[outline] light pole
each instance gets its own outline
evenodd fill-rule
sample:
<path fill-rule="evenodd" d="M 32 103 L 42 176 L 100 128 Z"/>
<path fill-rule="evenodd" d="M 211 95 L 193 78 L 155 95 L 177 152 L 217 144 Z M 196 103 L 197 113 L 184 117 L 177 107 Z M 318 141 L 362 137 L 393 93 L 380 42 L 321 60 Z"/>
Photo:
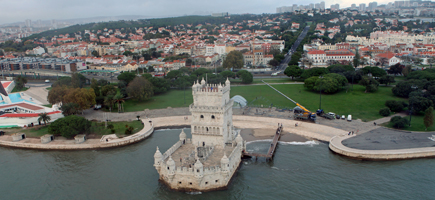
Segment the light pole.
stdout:
<path fill-rule="evenodd" d="M 320 98 L 319 105 L 319 109 L 321 109 L 321 101 L 322 87 L 323 82 L 324 81 L 320 80 L 324 78 L 321 76 L 319 76 L 320 82 L 320 90 L 319 94 Z"/>
<path fill-rule="evenodd" d="M 410 102 L 410 112 L 409 127 L 411 126 L 412 109 L 412 106 L 413 104 L 414 103 Z M 412 91 L 415 91 L 413 90 L 418 89 L 418 87 L 414 85 L 412 86 L 411 87 Z"/>

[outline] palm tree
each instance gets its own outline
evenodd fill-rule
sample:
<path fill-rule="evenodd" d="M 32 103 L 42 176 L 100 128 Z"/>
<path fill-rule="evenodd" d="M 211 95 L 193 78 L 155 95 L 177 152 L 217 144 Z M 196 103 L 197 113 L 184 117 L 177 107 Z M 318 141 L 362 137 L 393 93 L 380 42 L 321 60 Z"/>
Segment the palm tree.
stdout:
<path fill-rule="evenodd" d="M 51 120 L 51 119 L 49 115 L 46 114 L 48 113 L 41 113 L 37 116 L 39 116 L 38 120 L 39 124 L 42 120 L 43 121 L 45 126 L 47 125 L 45 124 Z"/>
<path fill-rule="evenodd" d="M 119 94 L 117 94 L 113 97 L 114 103 L 115 101 L 118 105 L 118 112 L 121 112 L 121 104 L 125 102 L 123 95 L 118 93 Z"/>

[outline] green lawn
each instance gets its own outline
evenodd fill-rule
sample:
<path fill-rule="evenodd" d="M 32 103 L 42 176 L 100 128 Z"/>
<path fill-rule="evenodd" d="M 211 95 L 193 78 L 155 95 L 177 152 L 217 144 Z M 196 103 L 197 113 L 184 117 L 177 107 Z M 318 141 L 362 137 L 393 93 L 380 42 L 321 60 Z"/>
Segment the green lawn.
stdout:
<path fill-rule="evenodd" d="M 109 122 L 109 124 L 113 124 L 114 125 L 115 133 L 118 137 L 125 136 L 124 134 L 126 127 L 126 125 L 131 126 L 134 128 L 133 134 L 134 133 L 136 133 L 144 128 L 141 122 L 142 121 L 132 121 L 130 122 Z M 41 126 L 36 128 L 28 129 L 17 130 L 17 132 L 21 132 L 25 133 L 29 137 L 40 137 L 46 134 L 48 134 L 48 127 L 49 125 L 45 126 Z M 102 123 L 92 122 L 92 124 L 90 132 L 91 134 L 102 135 L 112 134 L 110 130 L 106 128 L 105 127 L 105 123 Z"/>
<path fill-rule="evenodd" d="M 379 109 L 383 108 L 386 100 L 404 100 L 393 95 L 390 87 L 379 87 L 378 91 L 374 93 L 364 93 L 365 88 L 359 85 L 355 85 L 353 92 L 344 90 L 338 93 L 330 95 L 322 94 L 322 108 L 327 112 L 333 112 L 337 114 L 344 115 L 351 114 L 354 119 L 360 119 L 367 121 L 377 119 L 382 117 L 378 114 Z M 272 103 L 274 107 L 285 108 L 294 108 L 296 105 L 265 85 L 250 85 L 246 86 L 231 87 L 231 96 L 240 95 L 247 99 L 249 105 L 254 106 L 259 106 L 269 107 Z M 192 96 L 191 89 L 186 89 L 186 103 L 184 103 L 184 94 L 183 90 L 171 90 L 165 94 L 154 96 L 150 100 L 144 101 L 127 100 L 124 105 L 125 112 L 141 111 L 145 109 L 157 109 L 171 107 L 186 107 L 192 103 Z M 319 107 L 319 93 L 308 91 L 302 85 L 296 84 L 285 84 L 281 85 L 272 85 L 277 89 L 305 107 L 314 113 Z"/>
<path fill-rule="evenodd" d="M 45 104 L 47 105 L 42 105 L 49 108 L 52 108 L 52 104 Z"/>
<path fill-rule="evenodd" d="M 11 92 L 12 93 L 18 92 L 25 91 L 29 89 L 28 87 L 25 87 L 21 89 L 19 89 L 15 86 Z"/>
<path fill-rule="evenodd" d="M 268 83 L 287 83 L 296 82 L 290 78 L 267 78 L 265 79 L 253 79 L 252 85 L 253 84 L 259 84 L 263 82 L 260 80 L 263 80 Z M 242 84 L 241 81 L 241 79 L 230 79 L 231 84 L 233 84 L 237 85 L 238 84 Z"/>
<path fill-rule="evenodd" d="M 353 92 L 349 89 L 348 93 L 344 90 L 335 94 L 328 95 L 322 94 L 322 108 L 327 112 L 333 112 L 337 114 L 344 115 L 351 114 L 354 119 L 361 119 L 364 121 L 368 121 L 381 118 L 378 112 L 382 107 L 383 109 L 386 100 L 398 100 L 402 98 L 394 97 L 391 90 L 391 87 L 379 87 L 378 91 L 374 93 L 364 93 L 365 88 L 359 85 L 355 85 Z M 274 107 L 289 108 L 294 108 L 296 105 L 267 86 L 262 85 L 260 86 L 255 86 L 233 87 L 231 90 L 231 96 L 240 95 L 247 99 L 249 105 L 263 106 L 267 107 L 273 104 Z M 285 94 L 311 111 L 314 112 L 319 108 L 319 93 L 309 91 L 305 89 L 303 85 L 272 85 L 277 89 Z"/>
<path fill-rule="evenodd" d="M 53 87 L 47 87 L 46 90 L 50 91 L 52 88 Z"/>
<path fill-rule="evenodd" d="M 185 96 L 183 90 L 177 90 L 173 89 L 166 93 L 154 96 L 150 99 L 145 101 L 127 100 L 124 104 L 124 108 L 125 112 L 142 111 L 145 109 L 157 109 L 171 107 L 186 107 L 190 105 L 193 101 L 192 92 L 191 88 L 186 88 L 185 92 Z M 184 96 L 186 100 L 186 103 L 184 103 Z"/>
<path fill-rule="evenodd" d="M 424 120 L 423 122 L 424 116 L 425 115 L 413 115 L 411 119 L 411 125 L 410 127 L 406 127 L 401 130 L 414 131 L 425 131 Z M 390 123 L 386 123 L 381 125 L 391 128 L 393 128 L 391 124 Z M 435 131 L 435 126 L 434 126 L 427 128 L 427 131 Z M 409 115 L 405 118 L 409 120 Z"/>

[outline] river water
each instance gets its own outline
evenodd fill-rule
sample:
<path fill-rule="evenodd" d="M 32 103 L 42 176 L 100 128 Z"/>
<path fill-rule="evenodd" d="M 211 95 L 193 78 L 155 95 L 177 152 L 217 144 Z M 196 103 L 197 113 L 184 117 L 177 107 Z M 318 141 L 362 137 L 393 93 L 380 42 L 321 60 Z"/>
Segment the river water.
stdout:
<path fill-rule="evenodd" d="M 244 160 L 238 173 L 227 190 L 197 194 L 190 194 L 171 191 L 158 182 L 158 175 L 153 166 L 153 157 L 157 145 L 164 151 L 177 141 L 180 130 L 158 130 L 147 140 L 130 146 L 105 150 L 81 151 L 40 151 L 4 148 L 0 147 L 0 199 L 154 199 L 435 199 L 435 159 L 421 159 L 398 161 L 363 161 L 353 160 L 336 155 L 330 152 L 327 144 L 314 142 L 300 143 L 279 143 L 273 163 L 262 160 Z M 263 151 L 268 148 L 268 142 L 254 142 L 248 144 L 248 150 Z"/>

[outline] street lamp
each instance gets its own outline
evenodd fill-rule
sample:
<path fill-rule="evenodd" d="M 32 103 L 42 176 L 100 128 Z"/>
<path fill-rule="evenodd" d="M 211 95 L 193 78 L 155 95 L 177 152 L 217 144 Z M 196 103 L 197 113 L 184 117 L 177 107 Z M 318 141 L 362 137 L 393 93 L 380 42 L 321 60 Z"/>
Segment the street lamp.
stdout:
<path fill-rule="evenodd" d="M 411 126 L 412 109 L 412 105 L 413 105 L 411 100 L 410 105 L 410 112 L 409 127 Z M 415 91 L 413 90 L 418 89 L 418 87 L 414 85 L 412 86 L 411 87 L 412 91 Z"/>
<path fill-rule="evenodd" d="M 323 82 L 324 81 L 320 80 L 320 90 L 319 94 L 320 98 L 319 105 L 319 109 L 321 109 L 321 100 L 322 86 Z M 323 77 L 321 76 L 319 76 L 319 79 L 323 79 Z"/>

